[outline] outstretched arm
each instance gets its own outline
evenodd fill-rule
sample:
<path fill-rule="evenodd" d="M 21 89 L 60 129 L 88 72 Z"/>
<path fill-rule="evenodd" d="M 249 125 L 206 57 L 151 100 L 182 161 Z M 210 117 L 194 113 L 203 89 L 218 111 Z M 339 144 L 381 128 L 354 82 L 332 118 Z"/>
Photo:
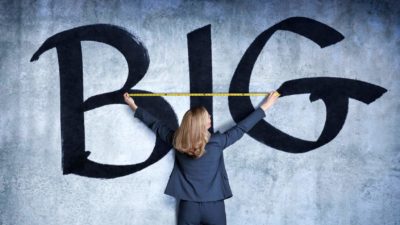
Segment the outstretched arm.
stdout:
<path fill-rule="evenodd" d="M 124 99 L 125 101 L 128 105 L 134 112 L 134 117 L 135 117 L 141 120 L 148 127 L 165 142 L 171 145 L 172 145 L 174 130 L 170 129 L 164 122 L 158 119 L 142 107 L 138 107 L 128 93 L 124 93 Z"/>
<path fill-rule="evenodd" d="M 223 150 L 237 141 L 257 123 L 264 117 L 266 116 L 265 111 L 260 107 L 259 107 L 244 119 L 239 122 L 239 123 L 220 135 L 220 144 L 222 148 Z"/>
<path fill-rule="evenodd" d="M 240 121 L 237 125 L 231 128 L 225 132 L 221 134 L 220 135 L 220 144 L 222 149 L 224 149 L 237 141 L 256 124 L 264 117 L 266 116 L 265 112 L 268 108 L 272 106 L 279 96 L 280 94 L 276 91 L 271 91 L 268 96 L 267 100 L 262 103 L 261 106 L 256 109 L 249 115 L 244 119 Z"/>
<path fill-rule="evenodd" d="M 141 107 L 137 107 L 134 116 L 135 117 L 139 119 L 144 123 L 146 124 L 146 126 L 153 130 L 153 132 L 157 135 L 165 142 L 171 145 L 172 145 L 174 130 L 171 129 L 162 121 L 153 116 L 153 115 L 143 108 Z"/>

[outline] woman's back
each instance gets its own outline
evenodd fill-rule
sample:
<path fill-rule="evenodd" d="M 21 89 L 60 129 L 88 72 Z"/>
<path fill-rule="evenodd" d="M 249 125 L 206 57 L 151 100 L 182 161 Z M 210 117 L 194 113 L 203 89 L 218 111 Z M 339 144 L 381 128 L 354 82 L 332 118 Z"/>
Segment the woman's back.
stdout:
<path fill-rule="evenodd" d="M 206 151 L 202 157 L 195 159 L 188 155 L 177 151 L 175 151 L 175 164 L 164 193 L 175 197 L 179 199 L 202 202 L 207 201 L 214 201 L 228 198 L 233 196 L 232 195 L 227 175 L 225 168 L 222 148 L 218 140 L 220 134 L 219 132 L 211 135 L 210 139 L 205 148 Z"/>
<path fill-rule="evenodd" d="M 176 150 L 174 167 L 172 171 L 166 188 L 164 193 L 170 195 L 179 199 L 202 202 L 207 201 L 214 201 L 232 197 L 232 195 L 224 163 L 223 150 L 237 141 L 266 115 L 263 109 L 259 107 L 238 123 L 224 133 L 217 132 L 211 135 L 205 149 L 207 151 L 199 158 L 194 158 Z M 163 140 L 172 146 L 173 138 L 175 131 L 171 129 L 164 123 L 156 118 L 144 109 L 140 107 L 137 108 L 134 116 L 142 121 L 151 129 Z"/>
<path fill-rule="evenodd" d="M 205 153 L 200 158 L 194 159 L 186 154 L 176 151 L 176 158 L 179 162 L 183 170 L 185 175 L 197 179 L 202 179 L 209 176 L 209 175 L 214 173 L 218 168 L 219 163 L 222 156 L 222 150 L 218 143 L 216 139 L 216 134 L 211 134 L 209 141 L 205 147 Z"/>

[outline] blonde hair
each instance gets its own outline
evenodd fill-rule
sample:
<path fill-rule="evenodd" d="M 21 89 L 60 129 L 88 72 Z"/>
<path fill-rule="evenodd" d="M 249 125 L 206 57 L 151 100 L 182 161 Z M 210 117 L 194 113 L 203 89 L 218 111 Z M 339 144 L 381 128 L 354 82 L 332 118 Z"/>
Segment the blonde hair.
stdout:
<path fill-rule="evenodd" d="M 205 152 L 205 145 L 209 142 L 210 134 L 206 128 L 208 116 L 207 109 L 203 106 L 198 106 L 192 108 L 185 113 L 182 120 L 180 127 L 175 131 L 173 141 L 173 145 L 176 150 L 180 152 L 185 153 L 190 156 L 194 158 L 200 158 Z"/>

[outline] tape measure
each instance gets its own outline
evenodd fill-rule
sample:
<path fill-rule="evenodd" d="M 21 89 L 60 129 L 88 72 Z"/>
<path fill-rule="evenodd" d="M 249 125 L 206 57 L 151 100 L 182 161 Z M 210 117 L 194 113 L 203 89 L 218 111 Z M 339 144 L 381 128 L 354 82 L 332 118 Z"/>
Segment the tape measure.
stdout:
<path fill-rule="evenodd" d="M 153 96 L 265 96 L 271 94 L 268 92 L 255 92 L 251 93 L 132 93 L 128 95 L 137 97 L 136 96 L 140 97 Z M 278 96 L 280 95 L 278 92 Z"/>

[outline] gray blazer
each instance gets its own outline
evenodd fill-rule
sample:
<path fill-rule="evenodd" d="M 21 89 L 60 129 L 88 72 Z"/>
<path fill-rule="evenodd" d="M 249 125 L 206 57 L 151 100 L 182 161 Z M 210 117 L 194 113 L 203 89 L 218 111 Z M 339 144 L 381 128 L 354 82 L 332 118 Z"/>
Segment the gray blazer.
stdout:
<path fill-rule="evenodd" d="M 201 158 L 194 159 L 185 154 L 175 151 L 175 161 L 174 166 L 164 193 L 178 199 L 202 202 L 209 201 L 213 201 L 225 199 L 232 197 L 232 193 L 230 187 L 228 178 L 224 163 L 223 150 L 234 143 L 238 140 L 266 115 L 263 109 L 259 107 L 249 115 L 230 129 L 223 133 L 218 131 L 211 134 L 209 141 L 205 147 L 206 152 Z M 172 146 L 172 142 L 174 131 L 168 127 L 165 123 L 155 117 L 143 108 L 138 107 L 135 112 L 134 116 L 143 122 L 151 129 L 164 141 L 168 143 Z"/>

